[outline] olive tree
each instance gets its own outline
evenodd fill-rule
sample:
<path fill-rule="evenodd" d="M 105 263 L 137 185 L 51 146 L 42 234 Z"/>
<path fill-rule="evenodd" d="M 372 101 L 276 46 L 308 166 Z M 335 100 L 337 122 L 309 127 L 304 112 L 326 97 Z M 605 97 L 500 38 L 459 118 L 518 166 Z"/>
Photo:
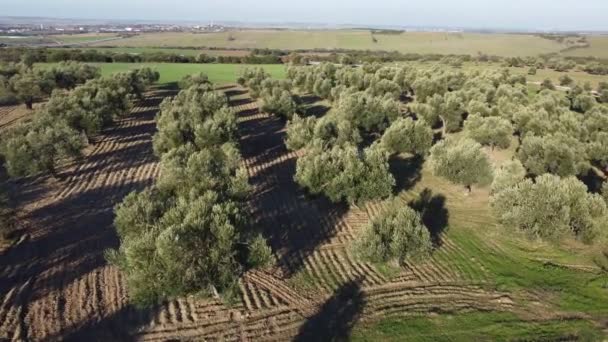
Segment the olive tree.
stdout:
<path fill-rule="evenodd" d="M 396 200 L 392 200 L 387 203 L 385 208 L 375 217 L 371 221 L 363 230 L 355 242 L 354 249 L 357 255 L 364 260 L 374 262 L 386 262 L 392 260 L 396 260 L 399 264 L 403 264 L 407 261 L 415 260 L 419 260 L 429 255 L 432 249 L 431 237 L 429 231 L 421 221 L 420 214 L 405 204 Z"/>
<path fill-rule="evenodd" d="M 261 97 L 262 103 L 261 110 L 267 113 L 273 114 L 283 118 L 290 119 L 297 110 L 297 105 L 293 98 L 293 95 L 289 91 L 278 88 L 273 88 L 269 91 L 264 91 Z"/>
<path fill-rule="evenodd" d="M 187 75 L 180 80 L 178 84 L 180 89 L 187 89 L 193 86 L 204 87 L 208 87 L 208 91 L 213 89 L 213 85 L 206 74 L 201 72 L 202 73 Z"/>
<path fill-rule="evenodd" d="M 433 132 L 430 126 L 423 120 L 419 120 L 415 121 L 410 118 L 399 118 L 391 124 L 382 137 L 381 140 L 382 145 L 391 153 L 408 153 L 418 155 L 425 155 L 431 147 L 433 142 Z"/>
<path fill-rule="evenodd" d="M 497 193 L 503 190 L 514 186 L 524 179 L 526 175 L 526 171 L 520 161 L 515 159 L 504 162 L 498 169 L 495 173 L 491 188 L 491 193 Z"/>
<path fill-rule="evenodd" d="M 496 147 L 503 148 L 508 148 L 510 145 L 514 130 L 514 129 L 510 121 L 503 118 L 494 116 L 484 117 L 477 115 L 470 115 L 464 123 L 464 130 L 467 135 L 474 140 L 483 145 L 491 146 L 492 150 Z"/>
<path fill-rule="evenodd" d="M 19 127 L 8 134 L 0 146 L 0 152 L 4 156 L 7 172 L 13 177 L 29 176 L 44 172 L 50 172 L 55 178 L 57 164 L 63 159 L 79 157 L 84 144 L 82 136 L 63 121 L 36 120 L 33 124 Z"/>
<path fill-rule="evenodd" d="M 48 77 L 49 75 L 42 73 L 36 73 L 31 70 L 29 70 L 11 78 L 11 86 L 18 99 L 23 103 L 25 103 L 27 109 L 32 109 L 34 101 L 38 100 L 50 94 L 54 86 L 54 82 L 52 78 Z"/>
<path fill-rule="evenodd" d="M 304 147 L 311 142 L 314 136 L 314 129 L 317 121 L 315 117 L 310 117 L 302 118 L 296 114 L 293 116 L 292 120 L 288 122 L 287 127 L 287 136 L 285 142 L 287 148 L 293 151 L 298 150 Z"/>
<path fill-rule="evenodd" d="M 295 179 L 302 187 L 306 188 L 313 194 L 325 194 L 332 202 L 339 202 L 345 200 L 350 203 L 361 203 L 371 199 L 385 198 L 391 194 L 395 181 L 389 170 L 387 153 L 377 146 L 371 147 L 360 153 L 356 147 L 349 145 L 341 146 L 337 145 L 328 150 L 315 146 L 307 151 L 305 155 L 299 158 L 297 163 Z"/>
<path fill-rule="evenodd" d="M 588 193 L 587 186 L 574 177 L 562 178 L 549 174 L 544 174 L 534 180 L 526 179 L 513 186 L 496 193 L 491 198 L 491 205 L 498 218 L 503 224 L 515 227 L 536 238 L 557 238 L 567 235 L 572 235 L 584 241 L 591 241 L 602 227 L 606 218 L 606 204 L 599 195 Z"/>
<path fill-rule="evenodd" d="M 590 169 L 584 144 L 577 139 L 558 132 L 557 134 L 540 137 L 532 135 L 526 136 L 523 140 L 517 155 L 528 172 L 534 175 L 540 175 L 544 173 L 550 173 L 561 176 L 568 176 L 581 174 Z"/>
<path fill-rule="evenodd" d="M 470 193 L 472 184 L 488 184 L 492 178 L 492 168 L 487 156 L 482 150 L 480 144 L 469 138 L 456 139 L 449 138 L 440 142 L 431 148 L 430 153 L 430 163 L 433 173 L 437 176 L 445 178 L 453 183 L 463 185 Z"/>

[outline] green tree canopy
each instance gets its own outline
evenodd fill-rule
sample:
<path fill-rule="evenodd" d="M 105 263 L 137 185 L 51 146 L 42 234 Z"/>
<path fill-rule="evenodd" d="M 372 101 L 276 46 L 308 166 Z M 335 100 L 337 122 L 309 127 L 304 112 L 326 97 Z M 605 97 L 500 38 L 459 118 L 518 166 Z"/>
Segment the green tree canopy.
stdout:
<path fill-rule="evenodd" d="M 371 199 L 385 198 L 391 194 L 395 181 L 389 170 L 387 153 L 376 146 L 367 149 L 361 154 L 355 146 L 344 145 L 346 146 L 334 146 L 328 150 L 317 147 L 308 150 L 306 154 L 298 159 L 295 179 L 302 187 L 306 188 L 313 194 L 324 194 L 335 203 L 344 200 L 350 203 L 361 203 Z"/>
<path fill-rule="evenodd" d="M 373 262 L 386 262 L 390 260 L 397 260 L 399 264 L 412 260 L 419 260 L 429 255 L 432 249 L 431 237 L 428 230 L 421 221 L 420 214 L 405 204 L 395 200 L 387 201 L 386 207 L 375 217 L 371 221 L 361 232 L 354 245 L 355 251 L 362 259 Z"/>
<path fill-rule="evenodd" d="M 470 115 L 464 123 L 464 129 L 467 135 L 474 140 L 483 145 L 487 145 L 492 147 L 507 148 L 509 147 L 514 130 L 512 124 L 507 120 L 500 117 L 491 116 L 487 117 L 482 117 L 478 115 Z"/>
<path fill-rule="evenodd" d="M 430 164 L 434 174 L 441 177 L 445 178 L 453 183 L 463 185 L 470 191 L 471 186 L 475 184 L 488 184 L 492 178 L 492 168 L 487 156 L 482 150 L 480 144 L 471 139 L 467 138 L 459 139 L 449 138 L 440 142 L 431 148 L 430 155 Z"/>
<path fill-rule="evenodd" d="M 588 193 L 586 186 L 574 177 L 562 178 L 549 174 L 545 174 L 536 178 L 536 180 L 526 179 L 511 187 L 494 194 L 491 199 L 491 204 L 500 221 L 504 224 L 518 228 L 534 238 L 557 238 L 568 234 L 573 235 L 585 241 L 590 241 L 601 229 L 605 229 L 606 204 L 599 195 Z"/>
<path fill-rule="evenodd" d="M 589 169 L 589 165 L 584 145 L 579 140 L 561 133 L 553 135 L 549 135 L 541 137 L 531 135 L 524 138 L 518 152 L 518 156 L 525 168 L 533 175 L 540 175 L 546 173 L 551 173 L 560 176 L 570 176 L 584 173 Z"/>
<path fill-rule="evenodd" d="M 415 121 L 410 118 L 399 118 L 391 124 L 384 134 L 381 139 L 382 145 L 391 153 L 408 153 L 418 155 L 424 155 L 428 152 L 432 145 L 433 139 L 433 132 L 430 126 L 423 120 L 419 120 Z"/>

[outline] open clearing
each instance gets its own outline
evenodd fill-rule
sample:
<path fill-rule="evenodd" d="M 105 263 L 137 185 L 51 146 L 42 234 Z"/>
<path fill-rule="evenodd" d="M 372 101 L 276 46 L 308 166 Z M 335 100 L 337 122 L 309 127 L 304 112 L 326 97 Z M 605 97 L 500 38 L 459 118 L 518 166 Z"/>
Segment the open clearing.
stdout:
<path fill-rule="evenodd" d="M 112 208 L 129 192 L 150 185 L 159 174 L 158 162 L 152 153 L 151 138 L 155 131 L 154 117 L 161 99 L 174 93 L 162 90 L 153 91 L 133 111 L 95 139 L 82 160 L 60 170 L 63 181 L 40 178 L 22 180 L 15 184 L 20 204 L 19 218 L 25 237 L 1 255 L 0 338 L 19 340 L 135 340 L 154 341 L 181 340 L 318 340 L 319 336 L 342 338 L 355 327 L 354 338 L 362 340 L 396 339 L 399 333 L 412 333 L 413 340 L 445 340 L 452 330 L 457 341 L 492 335 L 498 338 L 560 338 L 584 334 L 599 337 L 601 319 L 608 316 L 608 297 L 591 259 L 595 251 L 572 241 L 566 250 L 502 233 L 489 211 L 487 189 L 477 189 L 468 197 L 459 187 L 432 176 L 426 166 L 406 158 L 393 167 L 406 172 L 397 175 L 402 202 L 418 201 L 423 209 L 423 220 L 433 231 L 438 248 L 427 261 L 398 268 L 356 261 L 349 247 L 358 230 L 380 211 L 381 205 L 373 202 L 359 208 L 333 204 L 324 198 L 308 196 L 293 180 L 297 152 L 289 152 L 284 146 L 285 122 L 262 112 L 241 87 L 223 87 L 239 115 L 240 146 L 254 191 L 249 198 L 249 208 L 274 249 L 278 264 L 271 269 L 247 272 L 240 281 L 241 299 L 229 307 L 216 300 L 190 297 L 171 300 L 146 311 L 130 306 L 122 274 L 103 260 L 104 249 L 117 247 Z M 466 331 L 465 321 L 487 323 Z M 436 335 L 428 328 L 437 327 L 447 336 Z M 386 320 L 400 318 L 401 326 Z M 483 311 L 483 320 L 474 314 Z M 544 263 L 549 257 L 554 263 Z"/>
<path fill-rule="evenodd" d="M 369 30 L 242 30 L 217 33 L 196 34 L 192 33 L 147 33 L 109 43 L 100 43 L 101 46 L 132 47 L 180 47 L 184 48 L 205 47 L 230 48 L 264 48 L 297 50 L 302 49 L 341 49 L 397 51 L 407 53 L 469 54 L 475 55 L 479 52 L 492 55 L 507 56 L 534 56 L 546 53 L 556 53 L 566 48 L 566 44 L 532 35 L 520 34 L 437 33 L 433 32 L 411 32 L 396 34 L 374 34 L 375 43 Z M 600 40 L 608 39 L 600 36 Z"/>

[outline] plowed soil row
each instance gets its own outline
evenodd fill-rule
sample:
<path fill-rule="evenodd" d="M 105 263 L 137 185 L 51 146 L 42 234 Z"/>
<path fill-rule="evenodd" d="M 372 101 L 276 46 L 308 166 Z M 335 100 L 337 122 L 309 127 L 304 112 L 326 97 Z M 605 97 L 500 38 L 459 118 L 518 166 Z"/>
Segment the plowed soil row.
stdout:
<path fill-rule="evenodd" d="M 87 329 L 128 311 L 126 289 L 120 272 L 106 264 L 103 253 L 107 249 L 117 246 L 118 241 L 113 225 L 113 208 L 128 192 L 148 186 L 158 175 L 158 165 L 151 152 L 151 138 L 155 130 L 154 118 L 160 101 L 167 94 L 158 92 L 150 95 L 127 116 L 105 131 L 94 141 L 83 159 L 59 170 L 60 175 L 58 180 L 42 177 L 21 180 L 12 185 L 18 195 L 19 211 L 18 224 L 25 237 L 22 242 L 3 252 L 0 258 L 0 339 L 17 340 L 61 340 L 86 333 Z"/>

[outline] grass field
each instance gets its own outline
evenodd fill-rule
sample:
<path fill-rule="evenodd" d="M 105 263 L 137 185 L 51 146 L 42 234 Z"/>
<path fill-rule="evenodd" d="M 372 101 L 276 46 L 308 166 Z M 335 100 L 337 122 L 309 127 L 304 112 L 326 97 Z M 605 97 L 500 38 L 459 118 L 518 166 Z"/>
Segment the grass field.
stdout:
<path fill-rule="evenodd" d="M 573 340 L 594 341 L 600 341 L 602 336 L 601 331 L 588 322 L 583 320 L 559 321 L 555 320 L 534 322 L 524 321 L 509 313 L 469 313 L 456 315 L 443 315 L 435 317 L 419 317 L 400 319 L 386 319 L 372 325 L 363 326 L 353 332 L 352 341 L 403 341 L 406 336 L 408 341 L 488 341 L 537 340 L 547 341 L 560 340 L 568 336 Z"/>
<path fill-rule="evenodd" d="M 225 64 L 190 64 L 168 63 L 89 63 L 101 67 L 102 75 L 108 75 L 142 67 L 149 67 L 158 71 L 161 76 L 159 83 L 164 84 L 178 81 L 187 75 L 202 72 L 206 73 L 212 82 L 218 84 L 222 84 L 235 83 L 239 73 L 243 69 L 247 67 L 262 67 L 276 79 L 281 79 L 285 78 L 285 66 L 280 64 L 266 65 Z"/>
<path fill-rule="evenodd" d="M 349 49 L 398 51 L 408 53 L 471 54 L 483 53 L 504 56 L 523 56 L 557 52 L 565 48 L 565 44 L 531 35 L 419 32 L 411 32 L 399 34 L 375 34 L 375 43 L 369 30 L 316 30 L 312 31 L 294 30 L 243 30 L 227 32 L 203 34 L 183 33 L 148 33 L 125 39 L 112 42 L 111 46 L 124 47 L 208 47 L 231 48 L 265 48 L 288 49 Z"/>
<path fill-rule="evenodd" d="M 589 36 L 587 39 L 590 44 L 589 48 L 582 48 L 570 50 L 563 53 L 563 55 L 568 56 L 574 56 L 583 57 L 592 56 L 600 58 L 608 58 L 608 36 L 603 35 L 601 36 Z"/>

